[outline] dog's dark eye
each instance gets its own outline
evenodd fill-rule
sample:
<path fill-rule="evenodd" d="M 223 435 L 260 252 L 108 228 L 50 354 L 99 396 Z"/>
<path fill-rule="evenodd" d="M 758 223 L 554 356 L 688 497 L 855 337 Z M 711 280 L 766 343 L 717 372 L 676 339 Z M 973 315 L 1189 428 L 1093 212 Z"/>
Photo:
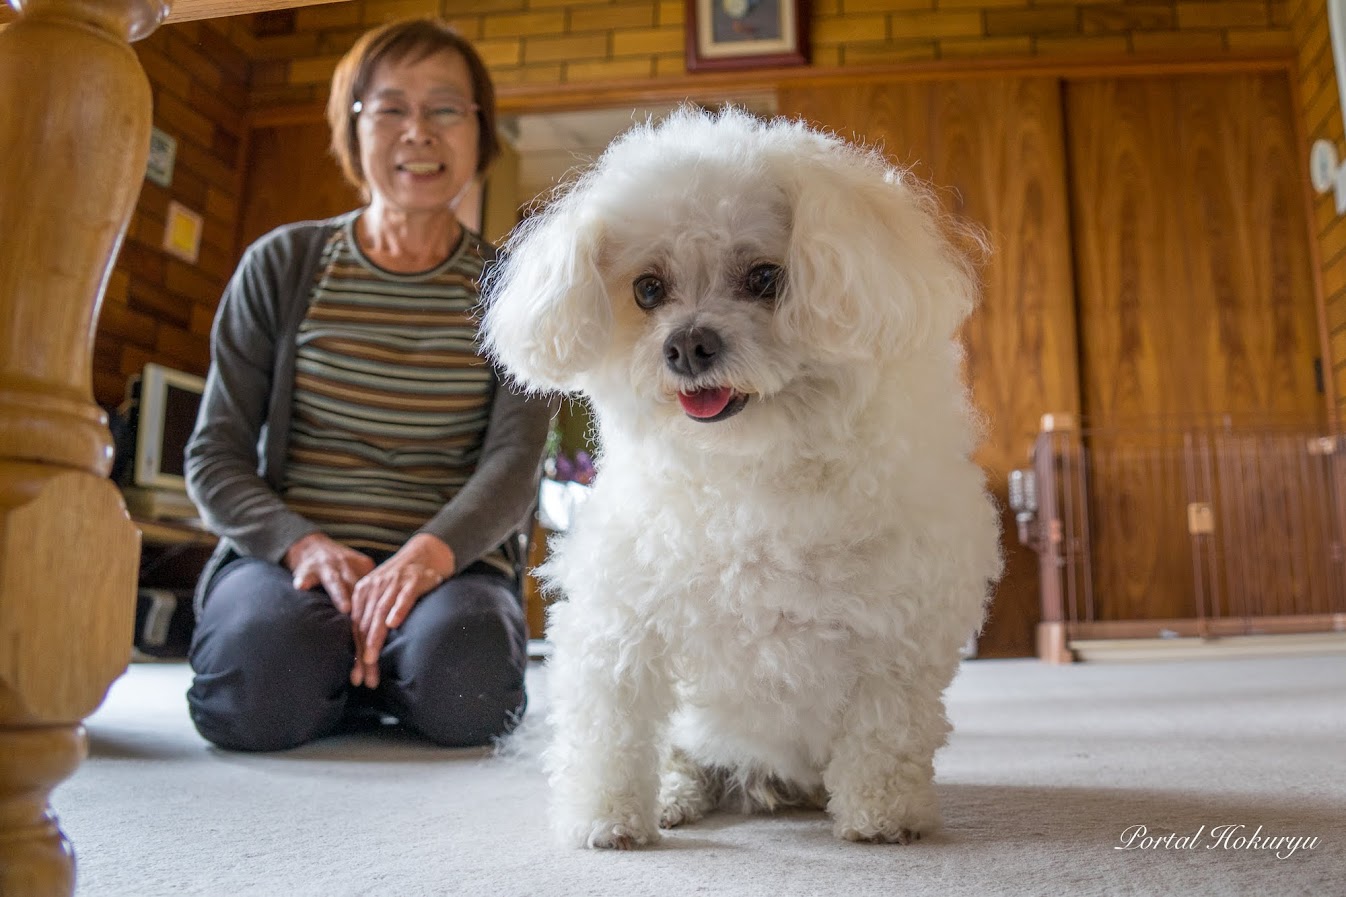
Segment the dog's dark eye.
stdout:
<path fill-rule="evenodd" d="M 747 292 L 755 298 L 771 301 L 777 299 L 783 280 L 783 270 L 779 265 L 771 264 L 761 264 L 754 267 L 748 272 L 745 283 Z"/>
<path fill-rule="evenodd" d="M 645 275 L 636 279 L 633 284 L 633 291 L 635 300 L 640 307 L 648 310 L 653 309 L 662 303 L 665 297 L 665 288 L 663 282 L 657 277 L 653 275 Z"/>

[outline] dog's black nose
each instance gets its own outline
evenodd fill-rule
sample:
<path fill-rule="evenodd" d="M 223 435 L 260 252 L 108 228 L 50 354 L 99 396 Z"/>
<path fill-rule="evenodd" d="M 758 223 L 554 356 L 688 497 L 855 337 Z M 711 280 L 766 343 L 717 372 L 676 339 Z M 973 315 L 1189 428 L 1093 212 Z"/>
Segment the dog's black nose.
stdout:
<path fill-rule="evenodd" d="M 697 327 L 692 327 L 674 333 L 667 338 L 664 345 L 664 352 L 667 364 L 672 371 L 683 376 L 694 377 L 713 367 L 722 348 L 722 340 L 714 330 Z"/>

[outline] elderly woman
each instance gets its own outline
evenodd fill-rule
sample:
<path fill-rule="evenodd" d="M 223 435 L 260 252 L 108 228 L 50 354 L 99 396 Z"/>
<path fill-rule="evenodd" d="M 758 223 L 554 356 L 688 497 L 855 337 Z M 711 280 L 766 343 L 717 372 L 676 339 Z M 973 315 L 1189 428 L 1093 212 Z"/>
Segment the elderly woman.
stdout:
<path fill-rule="evenodd" d="M 495 251 L 458 221 L 454 207 L 498 153 L 493 88 L 486 68 L 469 43 L 436 19 L 394 22 L 364 35 L 336 68 L 328 110 L 334 154 L 368 205 L 335 219 L 282 226 L 249 247 L 223 297 L 212 334 L 212 360 L 201 411 L 187 453 L 188 490 L 221 542 L 199 585 L 188 704 L 198 732 L 220 747 L 242 750 L 287 749 L 334 731 L 356 711 L 387 715 L 442 746 L 480 745 L 507 731 L 523 712 L 526 635 L 520 598 L 521 530 L 533 504 L 550 411 L 514 393 L 478 353 L 476 308 L 482 271 Z"/>

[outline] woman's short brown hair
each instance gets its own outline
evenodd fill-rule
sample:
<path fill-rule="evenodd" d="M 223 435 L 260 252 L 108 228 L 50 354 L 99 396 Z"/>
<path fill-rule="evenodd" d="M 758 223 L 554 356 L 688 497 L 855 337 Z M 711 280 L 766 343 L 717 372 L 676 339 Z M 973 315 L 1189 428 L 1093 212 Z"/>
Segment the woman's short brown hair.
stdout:
<path fill-rule="evenodd" d="M 348 181 L 368 197 L 366 179 L 361 167 L 354 104 L 362 98 L 379 63 L 416 62 L 441 52 L 455 52 L 464 59 L 471 75 L 479 125 L 477 173 L 483 173 L 501 152 L 497 131 L 494 88 L 489 72 L 470 42 L 441 20 L 434 18 L 415 18 L 391 22 L 362 35 L 336 66 L 327 107 L 327 118 L 331 132 L 331 150 Z"/>

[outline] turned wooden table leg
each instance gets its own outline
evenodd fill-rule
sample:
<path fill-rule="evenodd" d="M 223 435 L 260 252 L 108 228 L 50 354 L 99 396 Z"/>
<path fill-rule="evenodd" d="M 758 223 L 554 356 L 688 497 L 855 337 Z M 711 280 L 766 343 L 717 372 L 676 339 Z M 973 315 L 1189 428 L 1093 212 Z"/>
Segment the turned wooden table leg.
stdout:
<path fill-rule="evenodd" d="M 0 896 L 45 897 L 73 893 L 73 854 L 49 809 L 49 792 L 76 770 L 86 751 L 82 720 L 94 710 L 130 659 L 139 540 L 116 488 L 107 478 L 112 452 L 104 415 L 91 398 L 92 339 L 106 280 L 139 193 L 148 150 L 151 110 L 149 85 L 129 42 L 152 32 L 168 10 L 159 0 L 10 0 L 22 16 L 0 32 L 0 354 Z"/>

